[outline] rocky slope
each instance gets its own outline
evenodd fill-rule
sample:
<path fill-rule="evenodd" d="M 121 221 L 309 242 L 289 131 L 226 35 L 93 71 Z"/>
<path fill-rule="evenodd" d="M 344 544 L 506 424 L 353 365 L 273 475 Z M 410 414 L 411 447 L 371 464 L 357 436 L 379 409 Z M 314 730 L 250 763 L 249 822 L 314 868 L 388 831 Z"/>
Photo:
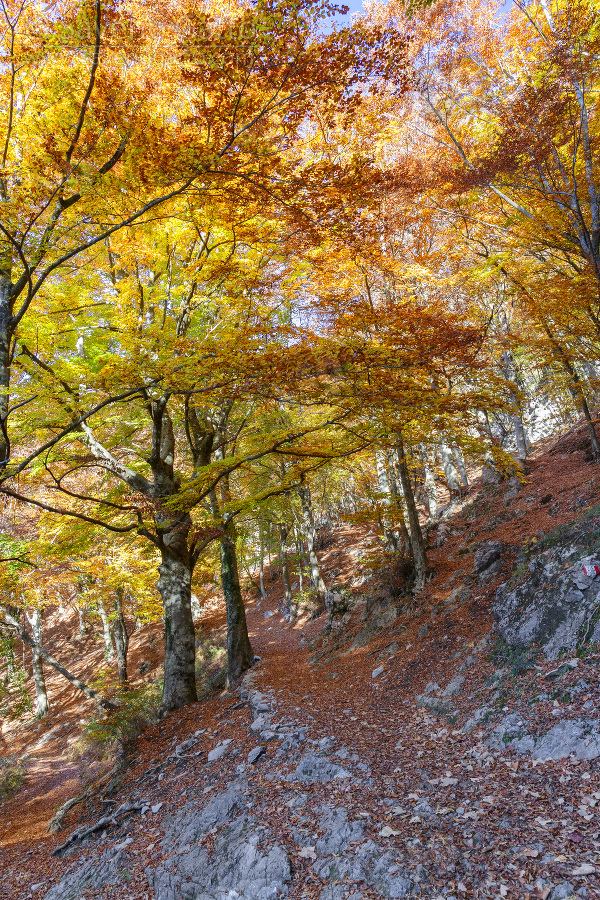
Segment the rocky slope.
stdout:
<path fill-rule="evenodd" d="M 33 843 L 23 833 L 3 841 L 0 895 L 9 898 L 150 898 L 317 898 L 325 900 L 420 896 L 427 898 L 600 898 L 600 752 L 597 617 L 600 575 L 596 573 L 599 521 L 600 473 L 577 451 L 563 453 L 560 444 L 534 458 L 528 484 L 476 485 L 461 507 L 430 536 L 435 577 L 417 600 L 407 597 L 385 567 L 368 571 L 363 561 L 378 545 L 377 535 L 363 528 L 343 526 L 323 555 L 329 581 L 338 580 L 329 615 L 286 622 L 277 611 L 282 587 L 273 582 L 266 601 L 248 600 L 251 641 L 261 658 L 236 694 L 213 691 L 204 702 L 171 717 L 143 734 L 119 784 L 94 799 L 77 822 L 78 810 L 66 818 L 62 832 Z M 198 626 L 205 639 L 222 627 L 222 611 L 210 610 Z M 5 819 L 18 817 L 19 796 L 4 811 Z"/>

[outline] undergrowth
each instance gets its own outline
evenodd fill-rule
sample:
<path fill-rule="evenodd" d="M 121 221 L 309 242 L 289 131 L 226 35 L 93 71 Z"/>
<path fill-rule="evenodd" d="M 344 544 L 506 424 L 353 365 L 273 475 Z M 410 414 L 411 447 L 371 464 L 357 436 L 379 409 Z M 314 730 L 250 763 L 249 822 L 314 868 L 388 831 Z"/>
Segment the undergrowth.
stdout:
<path fill-rule="evenodd" d="M 116 753 L 125 756 L 133 743 L 146 728 L 158 722 L 162 695 L 162 681 L 157 681 L 138 689 L 120 692 L 116 697 L 119 707 L 115 710 L 99 713 L 91 718 L 83 729 L 82 735 L 75 747 L 75 754 L 81 756 L 88 753 L 105 758 Z"/>
<path fill-rule="evenodd" d="M 25 763 L 14 756 L 9 756 L 0 758 L 0 803 L 4 803 L 15 795 L 21 787 L 25 776 L 26 768 Z"/>
<path fill-rule="evenodd" d="M 215 690 L 221 690 L 226 686 L 227 678 L 227 659 L 226 638 L 218 638 L 214 639 L 198 640 L 196 654 L 196 673 L 198 693 L 199 697 L 204 697 Z"/>

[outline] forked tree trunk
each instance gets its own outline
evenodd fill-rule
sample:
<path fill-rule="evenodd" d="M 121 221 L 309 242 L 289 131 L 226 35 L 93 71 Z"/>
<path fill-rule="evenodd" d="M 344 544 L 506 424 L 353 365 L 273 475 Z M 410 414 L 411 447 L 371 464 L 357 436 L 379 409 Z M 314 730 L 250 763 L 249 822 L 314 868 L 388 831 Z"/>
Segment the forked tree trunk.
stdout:
<path fill-rule="evenodd" d="M 230 524 L 220 543 L 221 572 L 223 591 L 226 604 L 227 626 L 228 674 L 230 688 L 235 685 L 243 673 L 252 667 L 254 659 L 253 652 L 248 634 L 245 609 L 240 586 L 235 541 L 235 532 Z"/>
<path fill-rule="evenodd" d="M 45 716 L 49 710 L 49 706 L 44 675 L 42 657 L 37 646 L 32 646 L 32 669 L 36 698 L 36 709 L 35 713 L 36 717 L 41 718 Z M 26 615 L 31 626 L 33 639 L 37 645 L 41 645 L 43 634 L 43 616 L 42 611 L 38 609 L 34 609 L 31 614 Z"/>
<path fill-rule="evenodd" d="M 72 684 L 92 699 L 101 705 L 104 709 L 113 710 L 118 708 L 116 705 L 105 699 L 86 684 L 78 679 L 74 676 L 52 656 L 48 652 L 42 645 L 37 643 L 32 637 L 20 624 L 17 618 L 12 615 L 9 606 L 0 606 L 0 614 L 3 614 L 5 623 L 15 629 L 23 641 L 33 648 L 37 649 L 43 658 Z"/>
<path fill-rule="evenodd" d="M 469 482 L 462 452 L 460 446 L 453 446 L 452 451 L 457 468 L 459 472 L 463 488 L 466 491 L 469 487 Z"/>
<path fill-rule="evenodd" d="M 168 712 L 197 701 L 195 662 L 195 638 L 191 605 L 191 588 L 192 568 L 188 560 L 176 555 L 166 546 L 162 548 L 158 587 L 163 603 L 165 634 L 164 681 L 162 703 L 162 712 Z"/>
<path fill-rule="evenodd" d="M 414 564 L 415 576 L 414 591 L 418 592 L 424 588 L 428 572 L 426 546 L 420 526 L 419 519 L 405 454 L 402 434 L 399 430 L 397 434 L 398 470 L 408 514 L 410 527 L 410 538 Z"/>
<path fill-rule="evenodd" d="M 521 463 L 526 463 L 528 447 L 526 435 L 522 419 L 519 410 L 519 405 L 517 392 L 518 386 L 515 381 L 515 375 L 513 358 L 511 353 L 505 350 L 502 356 L 504 374 L 509 387 L 509 392 L 514 411 L 512 418 L 518 457 Z"/>
<path fill-rule="evenodd" d="M 321 574 L 317 554 L 315 549 L 316 537 L 310 490 L 309 485 L 302 485 L 298 488 L 298 492 L 301 502 L 303 517 L 303 521 L 307 546 L 309 562 L 311 571 L 311 579 L 313 587 L 316 588 L 318 595 L 324 598 L 327 591 L 326 586 Z"/>

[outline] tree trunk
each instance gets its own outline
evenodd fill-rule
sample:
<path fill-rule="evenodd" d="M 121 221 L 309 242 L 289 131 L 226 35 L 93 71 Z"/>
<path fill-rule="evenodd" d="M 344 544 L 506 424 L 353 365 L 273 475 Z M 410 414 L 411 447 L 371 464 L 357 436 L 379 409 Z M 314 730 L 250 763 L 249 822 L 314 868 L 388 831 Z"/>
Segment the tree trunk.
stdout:
<path fill-rule="evenodd" d="M 11 296 L 12 288 L 10 251 L 6 251 L 6 258 L 0 257 L 0 469 L 5 469 L 10 457 L 10 443 L 8 437 L 8 425 L 7 420 L 9 405 L 10 369 L 10 347 L 12 334 L 11 325 L 13 300 Z"/>
<path fill-rule="evenodd" d="M 42 718 L 47 714 L 49 707 L 42 661 L 42 656 L 37 645 L 41 645 L 42 641 L 43 617 L 42 611 L 38 609 L 34 609 L 31 614 L 26 614 L 32 629 L 32 635 L 35 645 L 31 647 L 32 653 L 32 669 L 36 698 L 36 710 L 35 714 L 37 718 Z"/>
<path fill-rule="evenodd" d="M 316 536 L 310 490 L 309 485 L 301 485 L 298 489 L 298 493 L 301 501 L 304 527 L 311 573 L 311 579 L 313 587 L 316 588 L 318 595 L 324 598 L 327 591 L 326 586 L 321 574 L 318 559 L 315 548 Z"/>
<path fill-rule="evenodd" d="M 437 491 L 433 469 L 431 465 L 427 449 L 422 443 L 420 446 L 420 453 L 425 475 L 425 486 L 429 512 L 431 520 L 436 519 L 438 506 L 437 501 Z"/>
<path fill-rule="evenodd" d="M 301 595 L 303 592 L 303 573 L 304 569 L 303 548 L 302 539 L 298 529 L 294 524 L 294 534 L 296 546 L 297 560 L 298 568 L 299 590 Z"/>
<path fill-rule="evenodd" d="M 412 550 L 409 531 L 406 524 L 407 514 L 406 504 L 401 483 L 399 483 L 396 473 L 395 458 L 397 454 L 391 450 L 386 453 L 386 471 L 392 497 L 394 501 L 399 522 L 398 529 L 401 537 L 396 537 L 397 543 L 398 551 L 412 556 Z"/>
<path fill-rule="evenodd" d="M 112 639 L 111 626 L 109 619 L 102 601 L 99 601 L 98 606 L 98 610 L 101 620 L 103 628 L 103 637 L 105 645 L 105 657 L 108 663 L 114 659 L 114 648 Z"/>
<path fill-rule="evenodd" d="M 469 482 L 462 452 L 460 446 L 453 446 L 452 451 L 456 465 L 460 475 L 462 486 L 465 491 L 469 489 Z"/>
<path fill-rule="evenodd" d="M 291 618 L 292 606 L 292 596 L 290 584 L 286 545 L 288 533 L 288 528 L 283 524 L 279 524 L 280 546 L 280 553 L 282 577 L 284 585 L 284 602 L 283 613 L 287 618 Z"/>
<path fill-rule="evenodd" d="M 410 528 L 410 538 L 415 570 L 415 580 L 414 591 L 418 592 L 424 588 L 428 571 L 428 566 L 425 541 L 420 526 L 419 519 L 405 454 L 402 433 L 397 431 L 398 470 L 408 513 Z"/>
<path fill-rule="evenodd" d="M 77 606 L 79 624 L 78 629 L 78 636 L 80 640 L 84 639 L 87 633 L 87 628 L 86 624 L 85 617 L 87 610 L 87 606 Z"/>
<path fill-rule="evenodd" d="M 176 555 L 170 551 L 165 539 L 165 545 L 162 549 L 158 588 L 163 602 L 165 634 L 164 677 L 162 704 L 162 712 L 168 712 L 197 701 L 195 662 L 195 638 L 191 606 L 191 588 L 192 568 L 188 560 Z"/>
<path fill-rule="evenodd" d="M 382 452 L 376 452 L 376 465 L 379 493 L 383 495 L 383 503 L 384 507 L 381 524 L 382 524 L 386 546 L 391 549 L 397 554 L 400 550 L 398 536 L 393 529 L 390 514 L 391 497 L 392 493 L 390 483 L 389 474 Z"/>
<path fill-rule="evenodd" d="M 22 640 L 27 643 L 31 648 L 35 647 L 46 661 L 71 683 L 89 697 L 99 703 L 104 709 L 111 710 L 119 708 L 114 704 L 102 697 L 95 691 L 74 676 L 53 657 L 48 653 L 42 645 L 37 643 L 10 613 L 6 606 L 0 606 L 0 610 L 4 615 L 4 621 L 17 631 Z"/>
<path fill-rule="evenodd" d="M 260 546 L 260 556 L 259 579 L 260 591 L 262 600 L 266 599 L 266 592 L 264 582 L 264 545 L 261 533 Z"/>
<path fill-rule="evenodd" d="M 253 651 L 249 639 L 244 605 L 240 585 L 235 543 L 235 533 L 232 523 L 226 527 L 226 533 L 220 543 L 221 570 L 223 590 L 226 604 L 227 622 L 228 674 L 230 688 L 235 685 L 243 673 L 252 667 L 254 659 Z"/>
<path fill-rule="evenodd" d="M 122 687 L 128 687 L 127 654 L 128 656 L 129 639 L 123 613 L 123 588 L 117 588 L 115 595 L 115 608 L 116 616 L 114 624 L 114 636 L 117 660 L 119 685 Z"/>
<path fill-rule="evenodd" d="M 450 496 L 450 501 L 451 505 L 455 503 L 458 498 L 462 495 L 462 487 L 459 474 L 455 464 L 453 455 L 451 449 L 446 443 L 442 442 L 440 446 L 443 467 L 447 485 Z"/>
<path fill-rule="evenodd" d="M 502 357 L 504 374 L 509 387 L 509 392 L 514 411 L 512 418 L 514 432 L 517 452 L 520 462 L 525 463 L 527 458 L 527 440 L 523 423 L 519 410 L 519 404 L 517 394 L 518 386 L 515 382 L 515 375 L 512 354 L 507 351 L 503 351 Z"/>

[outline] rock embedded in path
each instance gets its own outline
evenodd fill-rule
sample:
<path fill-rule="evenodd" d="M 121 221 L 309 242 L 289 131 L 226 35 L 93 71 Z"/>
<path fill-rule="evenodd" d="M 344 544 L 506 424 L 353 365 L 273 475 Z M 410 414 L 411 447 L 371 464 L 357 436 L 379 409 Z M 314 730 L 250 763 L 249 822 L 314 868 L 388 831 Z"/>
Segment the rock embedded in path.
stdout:
<path fill-rule="evenodd" d="M 292 775 L 288 776 L 288 781 L 299 781 L 307 783 L 327 783 L 339 779 L 352 778 L 351 773 L 340 766 L 330 761 L 327 757 L 314 754 L 307 754 L 300 761 Z"/>
<path fill-rule="evenodd" d="M 208 754 L 208 762 L 212 762 L 217 760 L 221 758 L 228 752 L 232 739 L 226 739 L 221 742 L 212 750 Z"/>
<path fill-rule="evenodd" d="M 247 760 L 249 764 L 255 764 L 261 756 L 265 754 L 266 750 L 266 746 L 259 745 L 251 750 L 248 754 Z"/>
<path fill-rule="evenodd" d="M 126 880 L 130 877 L 127 867 L 129 858 L 122 848 L 113 846 L 106 849 L 100 857 L 95 857 L 86 861 L 78 860 L 73 864 L 58 883 L 54 885 L 44 896 L 44 900 L 79 900 L 82 891 L 91 889 L 99 893 L 105 886 Z"/>
<path fill-rule="evenodd" d="M 382 674 L 384 670 L 384 666 L 380 664 L 377 668 L 373 670 L 372 675 L 372 679 L 376 679 L 378 676 Z"/>

